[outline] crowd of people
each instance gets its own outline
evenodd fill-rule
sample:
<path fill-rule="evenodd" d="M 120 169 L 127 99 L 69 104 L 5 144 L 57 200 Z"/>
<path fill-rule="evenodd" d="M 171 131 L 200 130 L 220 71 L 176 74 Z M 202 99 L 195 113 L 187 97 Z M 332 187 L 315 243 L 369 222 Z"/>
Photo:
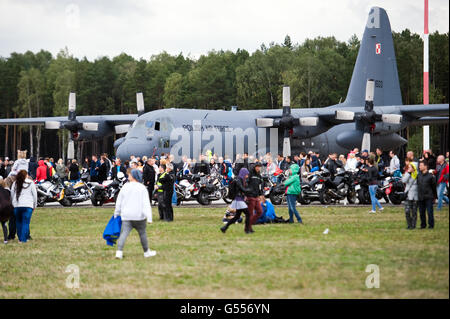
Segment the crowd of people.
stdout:
<path fill-rule="evenodd" d="M 0 158 L 0 215 L 5 243 L 15 239 L 16 233 L 20 242 L 24 243 L 31 239 L 29 226 L 32 214 L 37 202 L 36 188 L 35 184 L 49 179 L 56 175 L 61 179 L 73 182 L 79 180 L 82 171 L 88 171 L 90 181 L 101 183 L 109 178 L 114 179 L 122 172 L 130 182 L 141 184 L 146 190 L 146 197 L 139 196 L 139 201 L 148 201 L 149 206 L 139 206 L 142 210 L 151 209 L 151 200 L 156 196 L 158 204 L 159 220 L 170 222 L 174 220 L 172 204 L 174 196 L 174 185 L 179 175 L 200 174 L 208 175 L 219 174 L 234 192 L 233 200 L 228 209 L 227 219 L 221 231 L 225 233 L 229 226 L 242 219 L 241 214 L 245 216 L 245 233 L 250 234 L 254 232 L 252 225 L 259 223 L 273 221 L 278 218 L 271 203 L 265 199 L 263 191 L 263 175 L 269 176 L 274 182 L 282 182 L 286 188 L 286 196 L 289 213 L 289 222 L 293 224 L 294 218 L 302 225 L 303 221 L 297 209 L 296 200 L 301 190 L 301 183 L 306 181 L 305 174 L 326 168 L 333 177 L 341 167 L 346 170 L 358 169 L 366 172 L 369 182 L 369 190 L 372 203 L 371 213 L 375 213 L 377 208 L 384 210 L 376 196 L 379 175 L 386 174 L 400 178 L 406 186 L 405 214 L 408 229 L 415 229 L 418 209 L 421 228 L 434 227 L 434 218 L 433 205 L 437 198 L 437 210 L 441 210 L 444 204 L 449 202 L 445 192 L 448 187 L 449 173 L 448 154 L 436 156 L 430 151 L 425 151 L 419 159 L 410 150 L 404 159 L 400 159 L 395 151 L 385 152 L 378 147 L 374 153 L 355 148 L 345 155 L 333 153 L 324 158 L 317 151 L 284 157 L 280 154 L 273 156 L 269 153 L 257 158 L 247 154 L 237 155 L 233 162 L 228 156 L 220 157 L 208 151 L 197 159 L 189 159 L 185 155 L 179 163 L 174 163 L 174 156 L 170 154 L 150 157 L 138 157 L 132 156 L 124 161 L 118 158 L 111 158 L 106 154 L 86 158 L 80 163 L 74 159 L 65 163 L 61 158 L 55 162 L 53 158 L 26 158 L 26 151 L 19 151 L 16 161 Z M 153 251 L 149 250 L 143 235 L 143 217 L 151 222 L 151 215 L 137 209 L 135 213 L 131 213 L 122 203 L 130 203 L 126 197 L 136 200 L 137 186 L 127 186 L 131 191 L 120 191 L 115 215 L 123 214 L 140 218 L 140 222 L 126 222 L 124 237 L 119 242 L 119 248 L 123 248 L 124 240 L 131 229 L 136 228 L 140 234 L 145 254 L 152 255 Z M 280 172 L 287 177 L 280 180 Z"/>

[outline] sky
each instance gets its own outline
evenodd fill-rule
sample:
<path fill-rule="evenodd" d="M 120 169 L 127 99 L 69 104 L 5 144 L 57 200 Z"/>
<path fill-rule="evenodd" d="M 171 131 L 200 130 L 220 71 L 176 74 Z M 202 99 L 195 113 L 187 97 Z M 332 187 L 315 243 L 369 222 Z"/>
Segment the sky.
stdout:
<path fill-rule="evenodd" d="M 288 34 L 293 43 L 302 43 L 305 39 L 320 36 L 334 36 L 341 41 L 348 41 L 354 33 L 361 39 L 370 8 L 376 6 L 384 8 L 390 19 L 392 30 L 398 32 L 407 28 L 419 34 L 423 34 L 423 20 L 424 0 L 322 0 L 316 1 L 288 0 L 87 0 L 0 0 L 0 56 L 7 57 L 13 52 L 23 53 L 29 50 L 36 52 L 42 49 L 50 51 L 54 55 L 66 46 L 72 56 L 93 60 L 102 56 L 114 57 L 124 52 L 136 58 L 148 59 L 153 55 L 165 51 L 171 54 L 180 54 L 196 58 L 213 50 L 230 50 L 245 49 L 251 53 L 260 48 L 261 44 L 281 43 Z M 449 31 L 449 0 L 429 0 L 430 32 L 438 31 L 443 34 Z"/>

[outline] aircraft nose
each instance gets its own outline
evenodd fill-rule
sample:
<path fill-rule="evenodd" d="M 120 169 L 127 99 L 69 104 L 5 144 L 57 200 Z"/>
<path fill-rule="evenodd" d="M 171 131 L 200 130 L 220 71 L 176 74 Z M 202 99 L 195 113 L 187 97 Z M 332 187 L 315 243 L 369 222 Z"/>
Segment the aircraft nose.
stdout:
<path fill-rule="evenodd" d="M 117 157 L 123 160 L 128 160 L 132 155 L 140 157 L 147 156 L 147 157 L 152 155 L 153 154 L 153 150 L 152 146 L 148 143 L 143 143 L 138 141 L 128 140 L 119 145 L 116 152 L 116 157 Z"/>

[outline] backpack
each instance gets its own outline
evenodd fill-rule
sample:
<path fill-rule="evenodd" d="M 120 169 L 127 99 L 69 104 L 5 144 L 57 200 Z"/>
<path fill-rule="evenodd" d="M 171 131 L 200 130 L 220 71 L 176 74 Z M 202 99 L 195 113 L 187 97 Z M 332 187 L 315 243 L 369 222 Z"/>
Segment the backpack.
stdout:
<path fill-rule="evenodd" d="M 232 200 L 234 200 L 236 196 L 237 192 L 236 178 L 235 180 L 234 178 L 230 183 L 228 189 L 229 189 L 228 194 L 228 198 Z"/>

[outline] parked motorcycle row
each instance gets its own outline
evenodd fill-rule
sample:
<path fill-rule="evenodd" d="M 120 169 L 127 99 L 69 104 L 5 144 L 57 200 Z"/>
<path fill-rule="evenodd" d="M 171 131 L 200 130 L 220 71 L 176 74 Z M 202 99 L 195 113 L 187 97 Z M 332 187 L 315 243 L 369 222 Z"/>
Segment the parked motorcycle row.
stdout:
<path fill-rule="evenodd" d="M 119 173 L 116 180 L 107 180 L 101 184 L 96 182 L 88 182 L 89 176 L 89 172 L 86 170 L 82 172 L 80 181 L 74 182 L 64 181 L 56 174 L 53 175 L 50 180 L 40 182 L 36 184 L 38 197 L 37 202 L 38 207 L 43 207 L 46 203 L 57 202 L 63 206 L 69 207 L 76 203 L 80 203 L 90 200 L 94 206 L 100 206 L 109 202 L 115 202 L 116 199 L 121 187 L 126 180 L 124 173 Z"/>
<path fill-rule="evenodd" d="M 330 172 L 326 169 L 307 174 L 303 177 L 309 181 L 301 183 L 301 192 L 297 200 L 303 205 L 307 205 L 314 201 L 318 201 L 325 206 L 334 203 L 346 202 L 350 204 L 371 204 L 369 189 L 369 183 L 365 172 L 358 169 L 352 170 L 346 170 L 339 168 L 336 175 L 332 178 Z M 392 204 L 399 205 L 406 198 L 405 187 L 400 177 L 393 177 L 385 175 L 380 175 L 378 182 L 378 187 L 376 195 L 377 199 L 384 199 L 387 203 L 391 202 Z"/>
<path fill-rule="evenodd" d="M 346 170 L 339 168 L 333 178 L 327 169 L 322 168 L 322 170 L 310 173 L 306 173 L 302 176 L 301 191 L 297 199 L 300 204 L 307 205 L 315 201 L 319 202 L 324 205 L 337 204 L 342 202 L 352 204 L 370 204 L 369 184 L 365 172 L 358 169 L 352 170 Z M 74 204 L 90 200 L 93 206 L 101 206 L 106 203 L 115 202 L 122 186 L 126 181 L 126 176 L 120 172 L 115 180 L 107 180 L 102 183 L 88 182 L 89 172 L 85 170 L 81 176 L 81 180 L 74 183 L 63 181 L 56 174 L 49 180 L 37 184 L 38 200 L 38 206 L 41 207 L 50 202 L 57 202 L 64 206 L 70 206 Z M 232 201 L 228 196 L 228 182 L 219 175 L 182 175 L 178 174 L 175 186 L 175 191 L 177 199 L 177 205 L 190 201 L 196 201 L 202 205 L 210 205 L 213 201 L 224 200 L 228 205 Z M 377 199 L 382 199 L 398 206 L 406 198 L 405 187 L 400 178 L 382 175 L 379 179 L 379 185 L 376 195 Z M 288 177 L 282 173 L 277 176 L 271 176 L 263 175 L 264 187 L 264 195 L 275 205 L 286 204 L 285 187 L 282 182 Z M 152 200 L 157 201 L 156 195 Z"/>

